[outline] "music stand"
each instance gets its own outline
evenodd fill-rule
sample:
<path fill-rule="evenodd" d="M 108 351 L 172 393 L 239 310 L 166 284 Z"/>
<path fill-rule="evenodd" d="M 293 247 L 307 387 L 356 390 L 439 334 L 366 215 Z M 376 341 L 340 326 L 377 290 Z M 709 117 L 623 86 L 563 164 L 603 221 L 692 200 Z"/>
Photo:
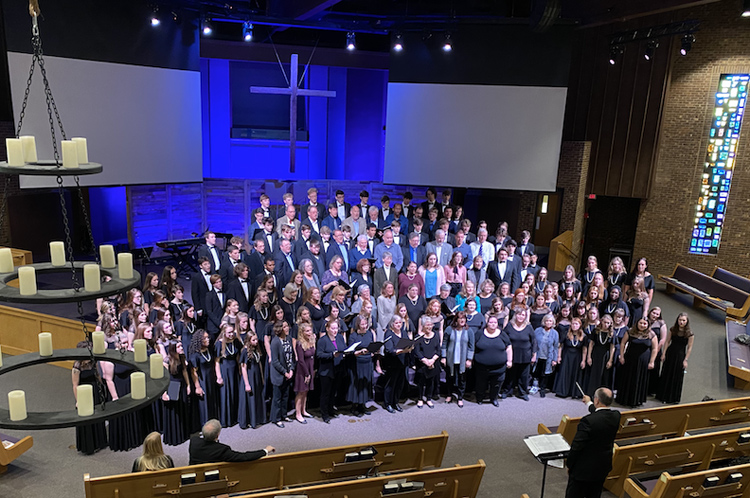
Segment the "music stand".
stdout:
<path fill-rule="evenodd" d="M 523 440 L 537 461 L 543 464 L 543 475 L 540 498 L 544 498 L 544 493 L 548 463 L 553 460 L 566 458 L 570 451 L 570 446 L 560 433 L 542 434 L 527 436 Z"/>

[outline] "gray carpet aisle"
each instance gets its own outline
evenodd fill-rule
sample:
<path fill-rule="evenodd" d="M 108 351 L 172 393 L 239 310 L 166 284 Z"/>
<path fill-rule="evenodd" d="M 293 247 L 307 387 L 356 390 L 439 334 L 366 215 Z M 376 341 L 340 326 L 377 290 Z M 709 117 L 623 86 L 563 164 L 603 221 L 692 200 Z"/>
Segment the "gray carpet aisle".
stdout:
<path fill-rule="evenodd" d="M 522 440 L 525 435 L 536 433 L 537 424 L 558 425 L 562 415 L 579 416 L 586 414 L 582 402 L 549 397 L 542 399 L 534 395 L 528 403 L 515 398 L 502 401 L 499 408 L 467 402 L 463 409 L 438 402 L 433 410 L 426 408 L 419 410 L 411 401 L 403 414 L 390 415 L 379 406 L 369 417 L 358 419 L 344 415 L 327 425 L 316 419 L 305 425 L 290 422 L 284 430 L 270 425 L 244 431 L 236 427 L 222 431 L 221 440 L 237 449 L 256 449 L 268 444 L 275 445 L 280 453 L 336 445 L 365 443 L 397 438 L 431 435 L 446 429 L 450 436 L 443 466 L 474 463 L 480 458 L 485 460 L 487 467 L 479 492 L 480 497 L 518 497 L 526 491 L 533 498 L 539 496 L 543 468 L 529 453 Z M 75 450 L 74 429 L 33 432 L 34 447 L 14 463 L 0 479 L 0 497 L 34 498 L 38 497 L 79 498 L 83 496 L 83 473 L 98 476 L 128 472 L 140 449 L 125 453 L 106 450 L 90 457 L 79 455 Z M 695 311 L 690 308 L 691 301 L 685 296 L 670 297 L 657 290 L 655 301 L 661 308 L 670 327 L 679 312 L 688 311 L 696 338 L 683 393 L 683 402 L 696 402 L 708 395 L 714 398 L 743 396 L 749 393 L 727 387 L 723 315 L 715 311 Z M 0 377 L 0 406 L 7 407 L 7 392 L 18 387 L 26 391 L 29 410 L 38 411 L 73 408 L 69 371 L 50 366 L 39 366 Z M 552 468 L 548 472 L 545 497 L 554 498 L 565 496 L 566 471 Z M 177 465 L 187 465 L 187 443 L 177 447 L 165 447 Z M 15 437 L 21 437 L 27 434 L 3 431 Z M 648 406 L 660 406 L 659 402 L 649 401 Z"/>

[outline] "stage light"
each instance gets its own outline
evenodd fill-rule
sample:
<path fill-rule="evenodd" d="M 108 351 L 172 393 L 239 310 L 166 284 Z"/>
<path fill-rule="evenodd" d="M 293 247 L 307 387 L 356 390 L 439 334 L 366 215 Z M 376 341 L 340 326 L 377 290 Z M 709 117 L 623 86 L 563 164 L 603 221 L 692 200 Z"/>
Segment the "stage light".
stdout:
<path fill-rule="evenodd" d="M 442 47 L 442 51 L 448 52 L 452 51 L 452 41 L 450 33 L 446 33 L 444 39 L 444 43 Z"/>
<path fill-rule="evenodd" d="M 213 30 L 210 22 L 208 19 L 204 19 L 202 23 L 202 32 L 204 36 L 209 36 L 212 34 Z"/>
<path fill-rule="evenodd" d="M 158 7 L 154 7 L 152 15 L 150 19 L 150 23 L 152 27 L 155 27 L 160 25 L 160 19 L 158 13 Z"/>
<path fill-rule="evenodd" d="M 393 50 L 397 52 L 401 52 L 404 48 L 403 43 L 403 37 L 400 33 L 395 36 L 395 41 L 394 43 Z"/>
<path fill-rule="evenodd" d="M 742 17 L 750 17 L 750 0 L 743 0 L 743 4 Z"/>
<path fill-rule="evenodd" d="M 253 35 L 253 26 L 249 21 L 244 23 L 243 24 L 243 41 L 248 42 L 252 41 Z"/>
<path fill-rule="evenodd" d="M 654 56 L 656 48 L 658 48 L 659 44 L 658 41 L 654 40 L 650 40 L 647 44 L 644 54 L 644 58 L 648 61 L 652 60 Z"/>
<path fill-rule="evenodd" d="M 353 32 L 349 32 L 347 33 L 346 44 L 346 49 L 350 51 L 352 51 L 356 49 L 356 44 L 355 33 Z"/>
<path fill-rule="evenodd" d="M 609 62 L 611 65 L 615 65 L 624 52 L 624 48 L 620 45 L 611 45 L 610 50 Z"/>
<path fill-rule="evenodd" d="M 690 34 L 685 34 L 681 40 L 681 45 L 680 54 L 685 57 L 691 49 L 692 45 L 695 41 L 694 35 Z"/>

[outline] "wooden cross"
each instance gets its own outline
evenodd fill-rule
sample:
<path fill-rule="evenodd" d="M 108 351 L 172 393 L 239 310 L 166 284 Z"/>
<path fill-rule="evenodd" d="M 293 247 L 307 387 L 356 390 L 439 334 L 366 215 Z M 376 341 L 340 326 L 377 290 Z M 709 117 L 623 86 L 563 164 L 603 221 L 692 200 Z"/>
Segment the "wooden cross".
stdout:
<path fill-rule="evenodd" d="M 301 96 L 322 97 L 330 98 L 336 96 L 336 92 L 332 91 L 305 89 L 298 88 L 298 54 L 291 54 L 291 74 L 288 88 L 279 87 L 250 87 L 251 93 L 265 94 L 286 95 L 290 95 L 290 172 L 295 173 L 296 151 L 297 105 L 297 97 Z"/>

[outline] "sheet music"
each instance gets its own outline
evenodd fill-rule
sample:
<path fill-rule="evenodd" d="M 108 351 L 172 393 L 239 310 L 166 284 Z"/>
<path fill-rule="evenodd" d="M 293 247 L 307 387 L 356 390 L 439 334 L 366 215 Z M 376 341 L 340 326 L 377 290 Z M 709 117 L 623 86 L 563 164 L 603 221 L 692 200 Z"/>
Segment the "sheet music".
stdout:
<path fill-rule="evenodd" d="M 348 349 L 344 350 L 344 353 L 353 353 L 356 349 L 361 343 L 361 341 L 353 343 Z"/>
<path fill-rule="evenodd" d="M 557 433 L 553 434 L 544 434 L 527 437 L 523 440 L 534 456 L 555 454 L 570 451 L 570 446 L 567 441 L 563 438 L 562 434 Z"/>

